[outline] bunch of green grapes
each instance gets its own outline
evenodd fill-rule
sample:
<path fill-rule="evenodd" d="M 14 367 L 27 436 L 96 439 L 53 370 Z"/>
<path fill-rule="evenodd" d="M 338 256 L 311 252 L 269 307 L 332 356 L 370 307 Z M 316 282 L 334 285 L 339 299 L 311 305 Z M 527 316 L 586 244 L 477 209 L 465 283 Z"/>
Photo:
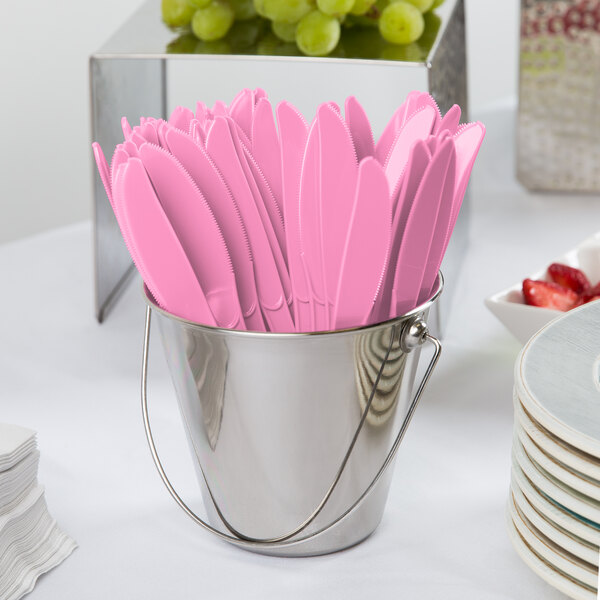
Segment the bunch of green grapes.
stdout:
<path fill-rule="evenodd" d="M 194 35 L 204 42 L 213 42 L 224 38 L 232 28 L 235 21 L 243 21 L 259 17 L 269 21 L 273 36 L 286 44 L 295 44 L 302 53 L 311 56 L 327 56 L 337 48 L 342 32 L 342 26 L 371 25 L 378 27 L 382 38 L 391 44 L 407 45 L 419 39 L 425 30 L 425 19 L 423 15 L 440 5 L 445 0 L 162 0 L 163 21 L 173 27 L 181 27 L 189 24 Z"/>

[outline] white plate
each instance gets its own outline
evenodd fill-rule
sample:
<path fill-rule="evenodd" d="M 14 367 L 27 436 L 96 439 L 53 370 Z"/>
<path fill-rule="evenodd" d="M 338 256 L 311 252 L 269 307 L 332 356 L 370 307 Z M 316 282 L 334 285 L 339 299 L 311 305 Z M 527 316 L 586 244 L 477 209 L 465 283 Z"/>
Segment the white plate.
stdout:
<path fill-rule="evenodd" d="M 598 575 L 598 570 L 592 566 L 562 549 L 537 531 L 519 512 L 515 505 L 511 496 L 508 502 L 507 511 L 517 531 L 527 546 L 541 559 L 561 573 L 569 578 L 575 583 L 587 588 L 593 593 L 597 593 Z"/>
<path fill-rule="evenodd" d="M 513 455 L 523 472 L 535 486 L 551 500 L 572 511 L 577 515 L 586 519 L 600 529 L 600 504 L 558 481 L 533 462 L 525 452 L 516 435 L 513 442 Z"/>
<path fill-rule="evenodd" d="M 531 439 L 519 424 L 516 424 L 515 430 L 525 451 L 535 464 L 540 466 L 548 473 L 561 482 L 594 500 L 600 502 L 600 484 L 569 468 L 562 463 L 544 453 Z"/>
<path fill-rule="evenodd" d="M 524 275 L 519 282 L 485 299 L 485 305 L 506 327 L 523 344 L 541 328 L 557 317 L 565 314 L 564 312 L 526 305 L 523 298 L 522 289 L 522 280 L 526 278 L 547 280 L 547 267 L 554 262 L 558 262 L 581 269 L 588 277 L 593 286 L 600 279 L 600 232 L 585 240 L 575 248 L 551 261 L 544 267 L 532 274 Z"/>
<path fill-rule="evenodd" d="M 516 362 L 514 377 L 516 394 L 533 419 L 567 443 L 595 457 L 600 459 L 600 302 L 594 302 L 570 311 L 538 332 L 525 346 Z"/>
<path fill-rule="evenodd" d="M 590 522 L 582 519 L 572 512 L 565 508 L 550 501 L 541 491 L 536 488 L 524 474 L 518 464 L 513 459 L 511 478 L 511 485 L 513 489 L 519 489 L 534 508 L 547 519 L 577 538 L 594 546 L 600 546 L 600 529 L 594 528 Z"/>
<path fill-rule="evenodd" d="M 534 508 L 517 485 L 511 483 L 511 492 L 513 496 L 513 501 L 522 514 L 537 530 L 562 548 L 586 562 L 598 568 L 599 556 L 599 547 L 571 534 L 567 531 L 549 520 Z"/>
<path fill-rule="evenodd" d="M 534 553 L 530 547 L 526 544 L 518 532 L 507 510 L 506 516 L 508 533 L 513 546 L 521 558 L 531 570 L 556 589 L 575 600 L 596 600 L 597 594 L 577 583 L 559 572 L 549 564 Z"/>
<path fill-rule="evenodd" d="M 600 460 L 590 455 L 585 453 L 570 445 L 565 443 L 530 417 L 525 410 L 519 399 L 515 395 L 513 398 L 516 418 L 523 429 L 535 443 L 539 447 L 548 454 L 569 467 L 579 472 L 600 482 Z"/>

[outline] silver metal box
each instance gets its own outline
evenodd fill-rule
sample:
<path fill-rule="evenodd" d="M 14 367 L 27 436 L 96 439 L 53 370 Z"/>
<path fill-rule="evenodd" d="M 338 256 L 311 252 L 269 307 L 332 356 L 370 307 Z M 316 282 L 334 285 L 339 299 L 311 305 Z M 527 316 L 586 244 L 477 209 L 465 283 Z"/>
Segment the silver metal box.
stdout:
<path fill-rule="evenodd" d="M 517 177 L 530 190 L 593 192 L 600 191 L 600 31 L 600 2 L 596 0 L 521 0 L 521 13 L 519 101 L 517 139 Z"/>
<path fill-rule="evenodd" d="M 448 0 L 437 9 L 426 40 L 404 47 L 383 46 L 377 31 L 349 34 L 349 41 L 339 47 L 334 56 L 323 58 L 281 55 L 290 51 L 289 45 L 265 44 L 243 48 L 221 43 L 206 44 L 195 41 L 191 34 L 175 33 L 162 24 L 158 0 L 148 0 L 90 60 L 92 136 L 108 154 L 122 139 L 120 124 L 123 115 L 133 124 L 142 116 L 167 117 L 176 105 L 194 107 L 198 99 L 210 105 L 217 100 L 229 101 L 244 87 L 265 89 L 274 104 L 283 99 L 291 100 L 310 120 L 320 102 L 335 101 L 342 105 L 348 95 L 355 95 L 366 108 L 376 136 L 408 93 L 415 89 L 428 91 L 434 96 L 443 113 L 455 103 L 463 108 L 463 121 L 467 120 L 467 95 L 464 0 Z M 98 173 L 94 167 L 95 293 L 97 319 L 102 321 L 128 280 L 131 263 Z M 449 304 L 453 285 L 466 246 L 468 205 L 466 199 L 442 268 L 447 282 L 444 297 L 440 304 L 442 313 Z"/>

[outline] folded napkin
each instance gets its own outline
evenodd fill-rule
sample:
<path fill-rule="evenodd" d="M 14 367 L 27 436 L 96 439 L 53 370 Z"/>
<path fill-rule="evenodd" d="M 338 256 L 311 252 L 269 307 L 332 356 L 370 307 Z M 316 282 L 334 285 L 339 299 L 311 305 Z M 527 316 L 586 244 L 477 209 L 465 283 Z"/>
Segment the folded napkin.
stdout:
<path fill-rule="evenodd" d="M 44 488 L 36 483 L 40 453 L 37 448 L 36 435 L 34 431 L 14 425 L 0 424 L 0 599 L 5 600 L 16 600 L 32 590 L 38 577 L 61 563 L 78 546 L 71 538 L 62 532 L 48 511 L 44 494 Z"/>

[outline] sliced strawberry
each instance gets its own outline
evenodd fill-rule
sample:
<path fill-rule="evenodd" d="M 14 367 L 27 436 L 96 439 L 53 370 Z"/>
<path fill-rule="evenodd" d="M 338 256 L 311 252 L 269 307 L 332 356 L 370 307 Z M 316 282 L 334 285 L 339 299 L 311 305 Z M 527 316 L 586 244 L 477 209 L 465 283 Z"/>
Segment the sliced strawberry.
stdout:
<path fill-rule="evenodd" d="M 564 311 L 571 309 L 579 301 L 579 296 L 573 290 L 562 287 L 556 283 L 544 281 L 539 281 L 528 279 L 523 280 L 523 292 L 526 304 L 541 307 Z"/>
<path fill-rule="evenodd" d="M 554 283 L 574 291 L 575 293 L 580 294 L 591 288 L 591 284 L 585 274 L 579 269 L 559 263 L 553 263 L 548 268 L 548 275 Z"/>
<path fill-rule="evenodd" d="M 600 282 L 593 287 L 586 290 L 580 294 L 581 304 L 583 304 L 600 298 Z"/>

